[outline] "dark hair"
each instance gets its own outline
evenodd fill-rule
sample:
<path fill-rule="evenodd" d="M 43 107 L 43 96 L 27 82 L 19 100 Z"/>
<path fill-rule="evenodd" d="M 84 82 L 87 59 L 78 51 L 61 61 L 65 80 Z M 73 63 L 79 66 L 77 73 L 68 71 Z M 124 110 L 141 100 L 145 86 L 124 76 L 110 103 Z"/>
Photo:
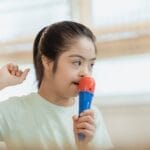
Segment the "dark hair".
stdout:
<path fill-rule="evenodd" d="M 44 69 L 43 66 L 42 61 L 41 59 L 42 55 L 46 56 L 48 59 L 54 62 L 53 70 L 54 74 L 56 72 L 58 59 L 61 54 L 68 49 L 69 46 L 74 43 L 77 38 L 85 37 L 91 40 L 93 43 L 95 47 L 95 52 L 96 50 L 95 41 L 95 37 L 91 31 L 86 27 L 83 25 L 82 24 L 70 21 L 63 21 L 61 22 L 55 23 L 40 30 L 35 39 L 33 47 L 33 58 L 36 76 L 38 83 L 38 88 L 40 87 L 43 76 Z"/>

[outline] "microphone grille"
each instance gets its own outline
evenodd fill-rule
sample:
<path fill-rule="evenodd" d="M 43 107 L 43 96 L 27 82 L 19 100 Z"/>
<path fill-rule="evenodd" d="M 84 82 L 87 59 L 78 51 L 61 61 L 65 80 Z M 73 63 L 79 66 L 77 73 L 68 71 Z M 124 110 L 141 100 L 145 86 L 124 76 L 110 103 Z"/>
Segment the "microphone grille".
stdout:
<path fill-rule="evenodd" d="M 79 87 L 79 91 L 87 91 L 93 93 L 94 93 L 95 87 L 95 80 L 91 77 L 85 76 L 84 78 L 83 76 L 79 82 L 79 86 L 77 87 Z"/>

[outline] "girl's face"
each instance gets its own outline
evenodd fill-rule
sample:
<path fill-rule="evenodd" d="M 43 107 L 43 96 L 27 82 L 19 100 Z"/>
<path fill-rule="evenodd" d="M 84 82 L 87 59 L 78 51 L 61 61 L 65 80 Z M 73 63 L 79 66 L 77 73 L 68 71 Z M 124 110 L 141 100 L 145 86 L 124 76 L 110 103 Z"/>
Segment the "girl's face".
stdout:
<path fill-rule="evenodd" d="M 62 53 L 58 60 L 58 63 L 56 71 L 53 75 L 54 76 L 50 76 L 51 80 L 50 78 L 49 86 L 51 86 L 57 95 L 59 95 L 65 98 L 73 97 L 77 95 L 78 93 L 78 84 L 81 77 L 86 76 L 90 76 L 92 73 L 92 69 L 95 62 L 96 57 L 95 48 L 93 44 L 89 39 L 85 38 L 79 38 L 77 42 L 70 47 L 66 52 Z"/>

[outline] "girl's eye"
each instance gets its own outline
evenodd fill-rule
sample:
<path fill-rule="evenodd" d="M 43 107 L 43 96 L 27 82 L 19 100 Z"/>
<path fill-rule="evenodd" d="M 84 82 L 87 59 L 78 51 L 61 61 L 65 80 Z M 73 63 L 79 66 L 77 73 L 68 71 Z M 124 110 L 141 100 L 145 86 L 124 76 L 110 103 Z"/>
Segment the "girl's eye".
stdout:
<path fill-rule="evenodd" d="M 92 64 L 91 62 L 90 67 L 93 68 L 95 64 L 93 62 Z"/>
<path fill-rule="evenodd" d="M 91 65 L 92 69 L 93 68 L 94 64 L 93 62 Z"/>
<path fill-rule="evenodd" d="M 81 65 L 81 61 L 76 61 L 72 63 L 76 66 L 80 66 Z"/>
<path fill-rule="evenodd" d="M 94 66 L 94 63 L 91 63 L 89 66 L 89 70 L 92 71 Z"/>

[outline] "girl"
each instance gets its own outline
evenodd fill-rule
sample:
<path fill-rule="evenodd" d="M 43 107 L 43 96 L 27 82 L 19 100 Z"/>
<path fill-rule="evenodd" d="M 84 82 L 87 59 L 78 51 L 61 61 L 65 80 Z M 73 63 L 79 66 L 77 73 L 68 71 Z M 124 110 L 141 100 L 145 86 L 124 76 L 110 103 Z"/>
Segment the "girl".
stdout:
<path fill-rule="evenodd" d="M 89 76 L 92 74 L 92 70 L 96 57 L 96 53 L 95 38 L 92 32 L 88 28 L 81 24 L 69 21 L 64 21 L 53 24 L 42 29 L 35 38 L 33 52 L 33 57 L 35 70 L 38 83 L 38 92 L 26 96 L 11 98 L 11 100 L 3 102 L 0 106 L 0 140 L 4 140 L 8 148 L 17 150 L 18 149 L 42 149 L 46 150 L 51 149 L 57 150 L 90 149 L 106 149 L 111 147 L 111 143 L 100 112 L 95 107 L 80 114 L 80 117 L 77 116 L 78 112 L 78 100 L 75 98 L 78 94 L 78 84 L 80 79 L 85 76 Z M 86 137 L 82 140 L 78 140 L 78 133 L 83 133 Z"/>

